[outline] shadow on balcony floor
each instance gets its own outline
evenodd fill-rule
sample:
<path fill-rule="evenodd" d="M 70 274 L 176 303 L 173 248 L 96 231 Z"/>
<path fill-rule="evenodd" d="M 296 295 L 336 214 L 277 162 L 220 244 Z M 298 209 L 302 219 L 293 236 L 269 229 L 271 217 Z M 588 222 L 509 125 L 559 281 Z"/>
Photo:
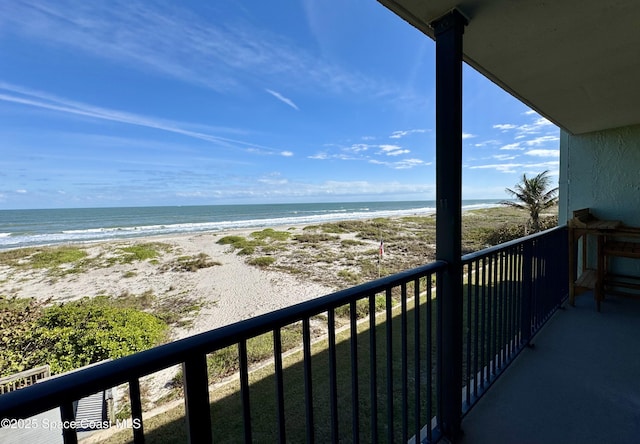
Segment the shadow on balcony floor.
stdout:
<path fill-rule="evenodd" d="M 534 339 L 535 348 L 525 350 L 463 420 L 464 444 L 501 443 L 635 443 L 640 439 L 640 300 L 609 297 L 604 301 L 601 313 L 596 312 L 592 294 L 583 294 L 576 299 L 576 306 L 560 310 Z"/>

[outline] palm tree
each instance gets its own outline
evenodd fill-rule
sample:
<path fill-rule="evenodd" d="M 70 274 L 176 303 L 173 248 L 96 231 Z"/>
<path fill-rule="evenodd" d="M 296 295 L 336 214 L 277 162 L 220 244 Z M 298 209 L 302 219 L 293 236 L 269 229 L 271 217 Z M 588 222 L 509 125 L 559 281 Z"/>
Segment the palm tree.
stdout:
<path fill-rule="evenodd" d="M 540 232 L 540 213 L 544 210 L 553 206 L 557 203 L 558 199 L 557 195 L 558 187 L 548 190 L 552 180 L 548 176 L 548 169 L 532 178 L 527 178 L 526 174 L 523 174 L 522 181 L 515 186 L 514 189 L 506 188 L 505 191 L 516 199 L 516 201 L 502 201 L 501 204 L 527 210 L 530 216 L 530 222 L 533 232 Z"/>

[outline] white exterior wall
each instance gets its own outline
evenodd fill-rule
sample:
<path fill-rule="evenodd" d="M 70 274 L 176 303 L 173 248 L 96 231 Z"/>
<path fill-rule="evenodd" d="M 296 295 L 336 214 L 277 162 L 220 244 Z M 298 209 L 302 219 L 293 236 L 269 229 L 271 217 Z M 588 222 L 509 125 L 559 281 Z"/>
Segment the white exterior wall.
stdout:
<path fill-rule="evenodd" d="M 561 135 L 560 148 L 560 181 L 559 224 L 561 225 L 573 217 L 573 210 L 589 208 L 598 219 L 619 220 L 630 226 L 640 227 L 640 125 L 626 127 L 579 135 L 571 135 L 563 131 Z M 636 275 L 640 275 L 640 260 L 616 259 L 611 265 L 616 272 Z M 595 242 L 589 242 L 589 263 L 595 264 Z"/>
<path fill-rule="evenodd" d="M 570 135 L 565 132 L 561 133 L 560 197 L 560 224 L 571 218 L 574 210 L 589 207 L 597 218 L 611 220 L 619 220 L 628 225 L 640 227 L 640 125 L 627 127 L 579 135 Z"/>

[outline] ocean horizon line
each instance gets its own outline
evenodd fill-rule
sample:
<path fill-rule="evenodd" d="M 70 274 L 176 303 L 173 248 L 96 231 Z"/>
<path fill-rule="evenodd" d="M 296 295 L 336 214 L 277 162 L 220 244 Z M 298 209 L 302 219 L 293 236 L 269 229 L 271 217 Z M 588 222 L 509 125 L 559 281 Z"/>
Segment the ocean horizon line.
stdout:
<path fill-rule="evenodd" d="M 415 215 L 428 215 L 436 213 L 436 202 L 432 200 L 419 201 L 380 201 L 272 204 L 159 206 L 12 210 L 0 210 L 0 250 L 34 246 L 103 241 L 172 234 L 203 232 L 213 232 L 249 228 L 261 228 L 288 225 L 309 225 L 334 221 Z M 500 206 L 499 199 L 472 199 L 461 202 L 463 210 Z"/>

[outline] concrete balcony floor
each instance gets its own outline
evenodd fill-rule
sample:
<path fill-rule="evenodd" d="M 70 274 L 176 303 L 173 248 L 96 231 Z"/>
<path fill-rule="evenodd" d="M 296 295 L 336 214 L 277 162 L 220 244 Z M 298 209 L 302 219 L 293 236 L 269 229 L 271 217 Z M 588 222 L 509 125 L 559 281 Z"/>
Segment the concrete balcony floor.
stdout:
<path fill-rule="evenodd" d="M 608 296 L 602 305 L 602 311 L 598 314 L 591 292 L 577 297 L 575 308 L 566 304 L 566 309 L 558 311 L 533 340 L 534 348 L 525 349 L 463 420 L 464 444 L 503 443 L 515 444 L 554 443 L 640 443 L 640 300 Z"/>

